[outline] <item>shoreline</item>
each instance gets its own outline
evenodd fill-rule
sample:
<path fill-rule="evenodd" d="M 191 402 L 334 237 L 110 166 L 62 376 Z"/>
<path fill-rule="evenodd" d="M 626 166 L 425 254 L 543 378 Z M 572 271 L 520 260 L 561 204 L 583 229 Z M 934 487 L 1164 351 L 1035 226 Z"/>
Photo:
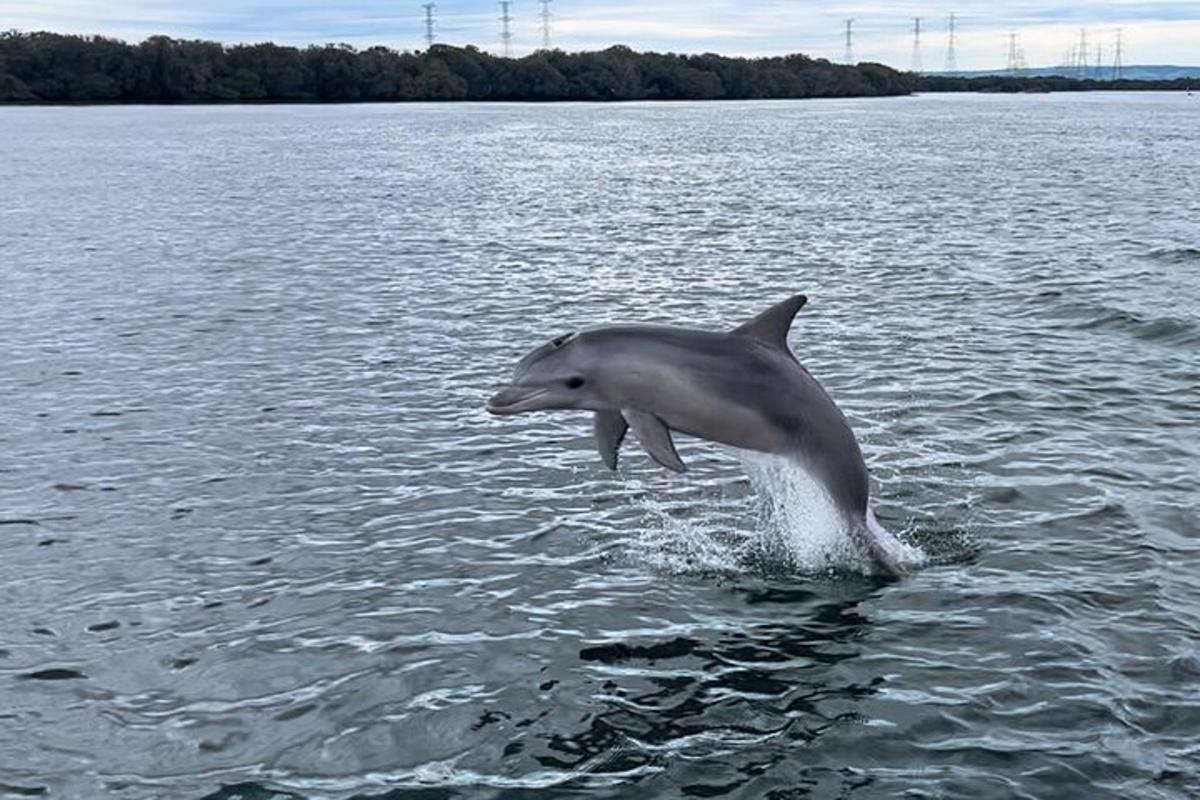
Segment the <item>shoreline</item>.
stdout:
<path fill-rule="evenodd" d="M 809 97 L 735 98 L 648 98 L 603 100 L 526 98 L 522 99 L 421 99 L 387 100 L 354 99 L 340 100 L 232 100 L 134 101 L 42 100 L 0 101 L 0 110 L 15 108 L 96 108 L 135 107 L 158 108 L 240 107 L 261 108 L 287 106 L 357 106 L 474 105 L 501 106 L 505 105 L 556 106 L 575 105 L 594 106 L 704 103 L 708 104 L 812 102 L 858 100 L 875 100 L 886 101 L 927 96 L 999 96 L 1003 97 L 1026 96 L 1107 94 L 1116 93 L 1139 94 L 1173 94 L 1194 95 L 1190 90 L 1152 88 L 1142 89 L 1122 88 L 1098 88 L 1035 92 L 1022 90 L 1010 91 L 996 91 L 978 90 L 916 91 L 906 94 Z"/>

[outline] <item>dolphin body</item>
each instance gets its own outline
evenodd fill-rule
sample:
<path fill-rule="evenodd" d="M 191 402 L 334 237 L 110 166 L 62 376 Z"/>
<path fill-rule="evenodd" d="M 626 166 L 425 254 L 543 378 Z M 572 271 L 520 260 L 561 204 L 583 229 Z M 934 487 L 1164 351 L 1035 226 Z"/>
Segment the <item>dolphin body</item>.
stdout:
<path fill-rule="evenodd" d="M 670 430 L 744 449 L 773 454 L 792 460 L 822 485 L 846 520 L 851 535 L 880 571 L 893 575 L 904 572 L 898 555 L 905 547 L 877 523 L 868 505 L 868 474 L 858 442 L 846 419 L 816 379 L 798 362 L 786 343 L 794 316 L 808 301 L 804 295 L 793 295 L 728 333 L 652 325 L 615 325 L 566 334 L 530 352 L 518 363 L 511 383 L 488 400 L 488 411 L 499 416 L 554 409 L 584 409 L 593 411 L 595 437 L 603 462 L 615 470 L 619 447 L 629 427 L 650 457 L 673 472 L 687 469 L 674 448 Z"/>

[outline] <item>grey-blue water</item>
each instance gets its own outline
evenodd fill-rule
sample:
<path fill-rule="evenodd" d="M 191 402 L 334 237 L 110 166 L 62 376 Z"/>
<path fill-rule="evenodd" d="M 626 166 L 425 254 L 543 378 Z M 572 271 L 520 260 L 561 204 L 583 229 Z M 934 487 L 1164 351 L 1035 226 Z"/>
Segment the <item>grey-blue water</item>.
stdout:
<path fill-rule="evenodd" d="M 705 104 L 3 109 L 0 123 L 0 795 L 62 798 L 676 798 L 1185 798 L 1200 790 L 1200 102 L 1176 93 Z M 683 441 L 687 475 L 670 476 L 631 444 L 616 475 L 602 467 L 584 414 L 491 419 L 482 405 L 526 349 L 579 326 L 634 320 L 729 328 L 795 290 L 809 294 L 791 345 L 851 418 L 870 464 L 880 518 L 931 554 L 931 565 L 898 583 L 817 569 L 805 548 L 826 534 L 796 520 L 791 553 L 759 547 L 762 503 L 736 457 L 704 442 Z"/>

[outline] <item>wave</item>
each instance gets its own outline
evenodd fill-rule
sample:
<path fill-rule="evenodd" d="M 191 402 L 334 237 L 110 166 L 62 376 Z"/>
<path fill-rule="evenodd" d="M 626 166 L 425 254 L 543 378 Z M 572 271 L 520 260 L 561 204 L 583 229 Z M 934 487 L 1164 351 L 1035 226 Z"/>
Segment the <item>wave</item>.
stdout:
<path fill-rule="evenodd" d="M 1200 247 L 1178 247 L 1158 248 L 1149 252 L 1149 257 L 1157 261 L 1172 264 L 1189 264 L 1193 263 L 1200 264 Z"/>
<path fill-rule="evenodd" d="M 1200 327 L 1196 322 L 1175 317 L 1147 317 L 1122 309 L 1104 306 L 1088 308 L 1089 316 L 1074 326 L 1078 330 L 1097 330 L 1125 332 L 1140 340 L 1157 342 L 1173 345 L 1185 345 L 1200 342 Z"/>

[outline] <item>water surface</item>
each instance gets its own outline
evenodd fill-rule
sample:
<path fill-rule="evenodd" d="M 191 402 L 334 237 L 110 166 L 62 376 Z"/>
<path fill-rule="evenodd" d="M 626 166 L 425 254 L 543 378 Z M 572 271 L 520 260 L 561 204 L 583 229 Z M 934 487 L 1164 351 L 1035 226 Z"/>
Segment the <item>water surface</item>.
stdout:
<path fill-rule="evenodd" d="M 1179 94 L 1100 94 L 762 103 L 0 109 L 0 355 L 0 796 L 199 798 L 713 797 L 1181 798 L 1200 794 L 1200 312 L 1200 103 Z M 850 574 L 814 574 L 741 545 L 759 535 L 760 508 L 738 459 L 704 442 L 681 442 L 689 473 L 673 477 L 627 445 L 618 475 L 603 469 L 582 414 L 490 419 L 481 406 L 527 348 L 576 327 L 627 320 L 729 328 L 795 290 L 809 294 L 791 345 L 852 419 L 871 467 L 879 515 L 935 555 L 932 566 L 896 584 Z"/>

